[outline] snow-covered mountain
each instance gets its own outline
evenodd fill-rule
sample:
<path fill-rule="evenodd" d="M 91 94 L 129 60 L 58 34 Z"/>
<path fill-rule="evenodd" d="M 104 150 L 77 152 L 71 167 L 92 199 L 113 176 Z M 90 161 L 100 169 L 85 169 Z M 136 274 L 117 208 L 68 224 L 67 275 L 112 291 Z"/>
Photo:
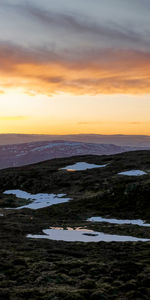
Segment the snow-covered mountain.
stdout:
<path fill-rule="evenodd" d="M 107 154 L 105 155 L 119 153 L 134 150 L 129 147 L 123 147 L 111 144 L 107 144 L 85 143 L 80 142 L 62 141 L 42 141 L 40 142 L 36 142 L 20 144 L 8 145 L 0 145 L 0 169 L 10 167 L 21 166 L 38 162 L 54 158 L 62 157 L 66 157 L 80 155 L 86 155 L 91 154 L 100 155 Z"/>

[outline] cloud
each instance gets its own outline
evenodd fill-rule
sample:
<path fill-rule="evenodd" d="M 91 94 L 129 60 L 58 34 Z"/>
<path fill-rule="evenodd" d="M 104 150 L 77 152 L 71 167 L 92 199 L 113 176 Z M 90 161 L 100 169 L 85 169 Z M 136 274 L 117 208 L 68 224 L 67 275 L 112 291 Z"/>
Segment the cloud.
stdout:
<path fill-rule="evenodd" d="M 130 125 L 142 125 L 148 122 L 139 122 L 138 120 L 137 122 L 128 122 L 128 124 L 130 124 Z M 148 123 L 149 123 L 149 122 Z"/>
<path fill-rule="evenodd" d="M 112 124 L 116 124 L 114 123 L 119 124 L 134 125 L 138 125 L 149 124 L 150 122 L 133 121 L 127 122 L 129 121 L 121 121 L 123 122 L 119 121 L 111 121 Z M 79 124 L 77 125 L 96 125 L 107 124 L 108 122 L 108 121 L 82 121 L 77 123 Z M 110 120 L 109 122 L 110 123 Z"/>
<path fill-rule="evenodd" d="M 0 90 L 0 95 L 2 95 L 6 93 L 2 90 Z"/>
<path fill-rule="evenodd" d="M 69 12 L 63 13 L 46 10 L 33 5 L 31 1 L 14 2 L 19 4 L 11 4 L 12 1 L 2 1 L 2 5 L 8 10 L 25 17 L 26 21 L 37 22 L 41 35 L 43 28 L 46 28 L 55 35 L 51 38 L 54 39 L 57 29 L 59 33 L 54 41 L 59 44 L 59 48 L 52 46 L 34 48 L 30 43 L 30 48 L 9 42 L 0 42 L 0 76 L 1 88 L 22 87 L 28 94 L 33 95 L 40 93 L 50 95 L 60 92 L 66 92 L 76 94 L 115 94 L 113 93 L 139 94 L 150 93 L 150 42 L 149 33 L 142 33 L 142 28 L 134 30 L 129 25 L 123 26 L 113 23 L 102 24 L 101 20 L 97 21 L 91 20 L 85 16 Z M 66 48 L 62 48 L 64 35 L 62 33 L 62 29 L 65 34 L 65 38 L 69 41 L 66 46 Z M 24 44 L 29 45 L 26 40 Z M 106 45 L 104 49 L 100 47 Z M 72 45 L 74 45 L 74 49 L 71 49 Z M 103 43 L 104 38 L 107 42 Z M 58 35 L 60 39 L 58 42 Z M 31 31 L 33 30 L 31 25 Z"/>
<path fill-rule="evenodd" d="M 1 42 L 0 45 L 0 72 L 1 88 L 17 87 L 21 87 L 28 91 L 50 95 L 59 92 L 66 92 L 76 94 L 112 94 L 116 93 L 133 94 L 141 94 L 150 93 L 150 52 L 146 52 L 130 50 L 112 49 L 114 48 L 104 49 L 95 48 L 87 49 L 75 49 L 71 52 L 65 49 L 60 52 L 58 50 L 54 52 L 50 49 L 46 48 L 25 48 L 14 44 Z"/>
<path fill-rule="evenodd" d="M 97 121 L 82 121 L 77 123 L 79 124 L 77 125 L 98 125 L 106 123 L 107 122 Z"/>
<path fill-rule="evenodd" d="M 113 24 L 105 26 L 96 22 L 88 21 L 86 16 L 79 16 L 71 14 L 61 13 L 57 13 L 50 11 L 46 11 L 34 6 L 30 5 L 27 5 L 23 7 L 22 6 L 18 6 L 23 12 L 27 14 L 31 17 L 37 19 L 37 21 L 42 23 L 50 28 L 50 26 L 55 26 L 61 28 L 59 29 L 63 28 L 68 31 L 74 32 L 80 34 L 88 34 L 97 36 L 102 37 L 102 36 L 113 39 L 122 39 L 123 41 L 138 42 L 144 39 L 143 38 L 140 34 L 139 34 L 135 32 L 130 29 L 125 29 Z"/>
<path fill-rule="evenodd" d="M 24 120 L 28 118 L 28 116 L 0 116 L 0 121 L 17 121 Z"/>
<path fill-rule="evenodd" d="M 21 14 L 33 22 L 37 22 L 37 23 L 46 27 L 51 31 L 57 30 L 60 32 L 65 31 L 65 35 L 71 35 L 75 34 L 79 36 L 80 35 L 84 36 L 84 40 L 91 36 L 98 44 L 98 38 L 101 39 L 103 38 L 108 40 L 111 43 L 115 41 L 123 45 L 136 45 L 136 47 L 143 47 L 150 48 L 150 35 L 148 30 L 146 33 L 144 29 L 141 33 L 141 28 L 135 29 L 131 29 L 131 25 L 126 24 L 125 26 L 118 24 L 114 22 L 107 22 L 107 24 L 103 24 L 100 19 L 99 21 L 91 20 L 85 15 L 80 14 L 80 15 L 75 14 L 75 12 L 58 12 L 46 9 L 43 9 L 28 2 L 24 2 L 23 4 L 10 4 L 2 2 L 3 6 L 10 10 L 11 8 L 16 14 Z"/>

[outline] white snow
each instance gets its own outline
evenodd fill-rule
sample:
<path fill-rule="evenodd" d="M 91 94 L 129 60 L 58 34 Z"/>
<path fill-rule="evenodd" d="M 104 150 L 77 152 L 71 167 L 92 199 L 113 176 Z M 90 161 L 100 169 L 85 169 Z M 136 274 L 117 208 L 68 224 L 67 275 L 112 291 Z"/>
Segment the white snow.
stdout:
<path fill-rule="evenodd" d="M 27 153 L 23 152 L 15 155 L 17 156 L 15 157 L 20 157 L 25 155 Z"/>
<path fill-rule="evenodd" d="M 27 236 L 28 238 L 45 239 L 55 240 L 59 241 L 74 242 L 98 242 L 102 241 L 107 242 L 135 242 L 139 241 L 144 242 L 150 241 L 149 239 L 138 238 L 130 236 L 122 236 L 118 235 L 106 234 L 101 232 L 97 232 L 79 228 L 75 229 L 69 228 L 67 230 L 63 230 L 63 228 L 51 228 L 53 229 L 49 229 L 43 230 L 44 235 L 36 235 L 28 234 Z"/>
<path fill-rule="evenodd" d="M 30 200 L 33 202 L 26 205 L 17 207 L 16 209 L 28 208 L 33 209 L 37 209 L 46 207 L 57 204 L 68 202 L 71 199 L 69 198 L 64 198 L 65 194 L 45 194 L 41 193 L 37 194 L 31 194 L 27 192 L 20 190 L 7 190 L 9 191 L 5 191 L 4 194 L 13 195 L 14 195 L 18 198 L 27 199 L 25 200 Z"/>
<path fill-rule="evenodd" d="M 59 146 L 60 147 L 69 146 L 73 147 L 78 146 L 80 146 L 80 143 L 75 143 L 63 142 L 65 143 L 55 142 L 56 143 L 52 142 L 50 143 L 49 143 L 45 145 L 37 147 L 32 149 L 31 152 L 38 151 L 42 151 L 46 149 L 48 149 Z"/>
<path fill-rule="evenodd" d="M 101 165 L 91 164 L 84 162 L 80 162 L 76 163 L 72 165 L 67 166 L 63 168 L 61 168 L 61 169 L 69 171 L 78 171 L 90 169 L 97 168 L 105 167 L 108 165 L 104 164 L 106 165 Z"/>
<path fill-rule="evenodd" d="M 127 219 L 123 220 L 122 218 L 122 220 L 118 219 L 102 218 L 103 217 L 92 217 L 88 219 L 88 221 L 95 222 L 105 222 L 113 224 L 129 224 L 142 226 L 146 227 L 150 227 L 150 224 L 146 223 L 143 221 L 139 219 L 135 220 L 131 220 Z"/>
<path fill-rule="evenodd" d="M 122 175 L 133 176 L 140 176 L 148 174 L 147 173 L 143 171 L 139 170 L 129 170 L 131 171 L 126 171 L 118 173 L 118 175 Z"/>

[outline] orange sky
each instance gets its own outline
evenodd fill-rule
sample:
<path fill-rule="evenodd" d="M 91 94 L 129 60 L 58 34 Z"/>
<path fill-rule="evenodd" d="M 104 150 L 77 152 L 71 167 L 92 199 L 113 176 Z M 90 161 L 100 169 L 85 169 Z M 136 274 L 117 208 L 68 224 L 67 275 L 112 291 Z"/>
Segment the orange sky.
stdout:
<path fill-rule="evenodd" d="M 10 91 L 0 95 L 1 110 L 0 117 L 0 133 L 28 133 L 51 134 L 71 134 L 86 133 L 109 134 L 145 134 L 150 135 L 150 125 L 149 114 L 150 108 L 149 95 L 133 95 L 95 95 L 91 96 L 85 95 L 77 96 L 64 93 L 56 95 L 51 97 L 47 96 L 39 95 L 33 97 L 16 90 Z"/>
<path fill-rule="evenodd" d="M 60 134 L 86 133 L 109 134 L 145 134 L 150 135 L 150 52 L 150 28 L 149 13 L 150 5 L 147 0 L 139 1 L 110 0 L 101 1 L 97 0 L 93 2 L 88 0 L 71 0 L 66 4 L 66 0 L 47 1 L 33 0 L 29 1 L 17 0 L 6 0 L 1 2 L 0 35 L 0 133 L 27 133 Z"/>
<path fill-rule="evenodd" d="M 80 95 L 84 94 L 88 95 L 103 94 L 146 94 L 150 93 L 150 53 L 144 53 L 139 51 L 119 50 L 108 49 L 110 50 L 102 50 L 98 49 L 93 55 L 88 51 L 81 55 L 77 53 L 78 56 L 76 61 L 74 61 L 75 53 L 71 53 L 72 61 L 65 61 L 64 56 L 60 57 L 53 61 L 52 54 L 48 53 L 44 62 L 39 60 L 39 55 L 37 51 L 31 53 L 24 49 L 8 45 L 3 48 L 0 48 L 0 63 L 1 67 L 0 72 L 1 91 L 6 88 L 22 87 L 26 92 L 30 93 L 31 92 L 52 95 L 60 91 L 61 91 L 75 95 Z"/>

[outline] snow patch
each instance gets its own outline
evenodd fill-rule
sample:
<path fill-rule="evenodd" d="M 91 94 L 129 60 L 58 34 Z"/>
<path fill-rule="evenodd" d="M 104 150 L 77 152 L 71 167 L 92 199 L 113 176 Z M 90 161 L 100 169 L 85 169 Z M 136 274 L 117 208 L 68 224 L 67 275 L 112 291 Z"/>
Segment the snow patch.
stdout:
<path fill-rule="evenodd" d="M 129 170 L 131 171 L 126 171 L 118 173 L 118 175 L 122 175 L 133 176 L 140 176 L 148 174 L 147 173 L 143 171 L 139 170 Z"/>
<path fill-rule="evenodd" d="M 18 198 L 29 200 L 30 200 L 33 202 L 26 205 L 17 207 L 16 209 L 28 208 L 33 209 L 38 209 L 51 206 L 52 205 L 64 203 L 69 201 L 70 200 L 72 199 L 68 198 L 64 198 L 65 194 L 45 194 L 41 193 L 37 194 L 31 194 L 27 192 L 20 190 L 8 190 L 4 192 L 4 194 L 13 195 L 14 195 Z"/>
<path fill-rule="evenodd" d="M 104 164 L 106 165 L 101 165 L 91 164 L 84 162 L 80 162 L 76 163 L 72 165 L 67 166 L 63 168 L 61 168 L 61 169 L 69 171 L 80 171 L 89 169 L 98 168 L 105 167 L 108 165 Z"/>
<path fill-rule="evenodd" d="M 139 219 L 135 220 L 123 219 L 125 220 L 115 219 L 106 218 L 98 217 L 92 217 L 87 220 L 87 221 L 96 222 L 105 222 L 113 224 L 117 224 L 121 225 L 128 224 L 137 225 L 139 226 L 150 227 L 150 224 L 146 223 L 143 221 Z"/>
<path fill-rule="evenodd" d="M 95 231 L 78 228 L 75 229 L 71 228 L 67 228 L 67 231 L 62 228 L 52 228 L 50 229 L 43 230 L 44 235 L 36 235 L 28 234 L 27 236 L 28 238 L 43 239 L 47 239 L 60 241 L 73 242 L 99 242 L 103 241 L 104 242 L 139 242 L 137 241 L 145 242 L 150 241 L 149 239 L 138 238 L 130 236 L 123 236 L 118 235 L 106 234 L 102 232 L 95 232 Z"/>

